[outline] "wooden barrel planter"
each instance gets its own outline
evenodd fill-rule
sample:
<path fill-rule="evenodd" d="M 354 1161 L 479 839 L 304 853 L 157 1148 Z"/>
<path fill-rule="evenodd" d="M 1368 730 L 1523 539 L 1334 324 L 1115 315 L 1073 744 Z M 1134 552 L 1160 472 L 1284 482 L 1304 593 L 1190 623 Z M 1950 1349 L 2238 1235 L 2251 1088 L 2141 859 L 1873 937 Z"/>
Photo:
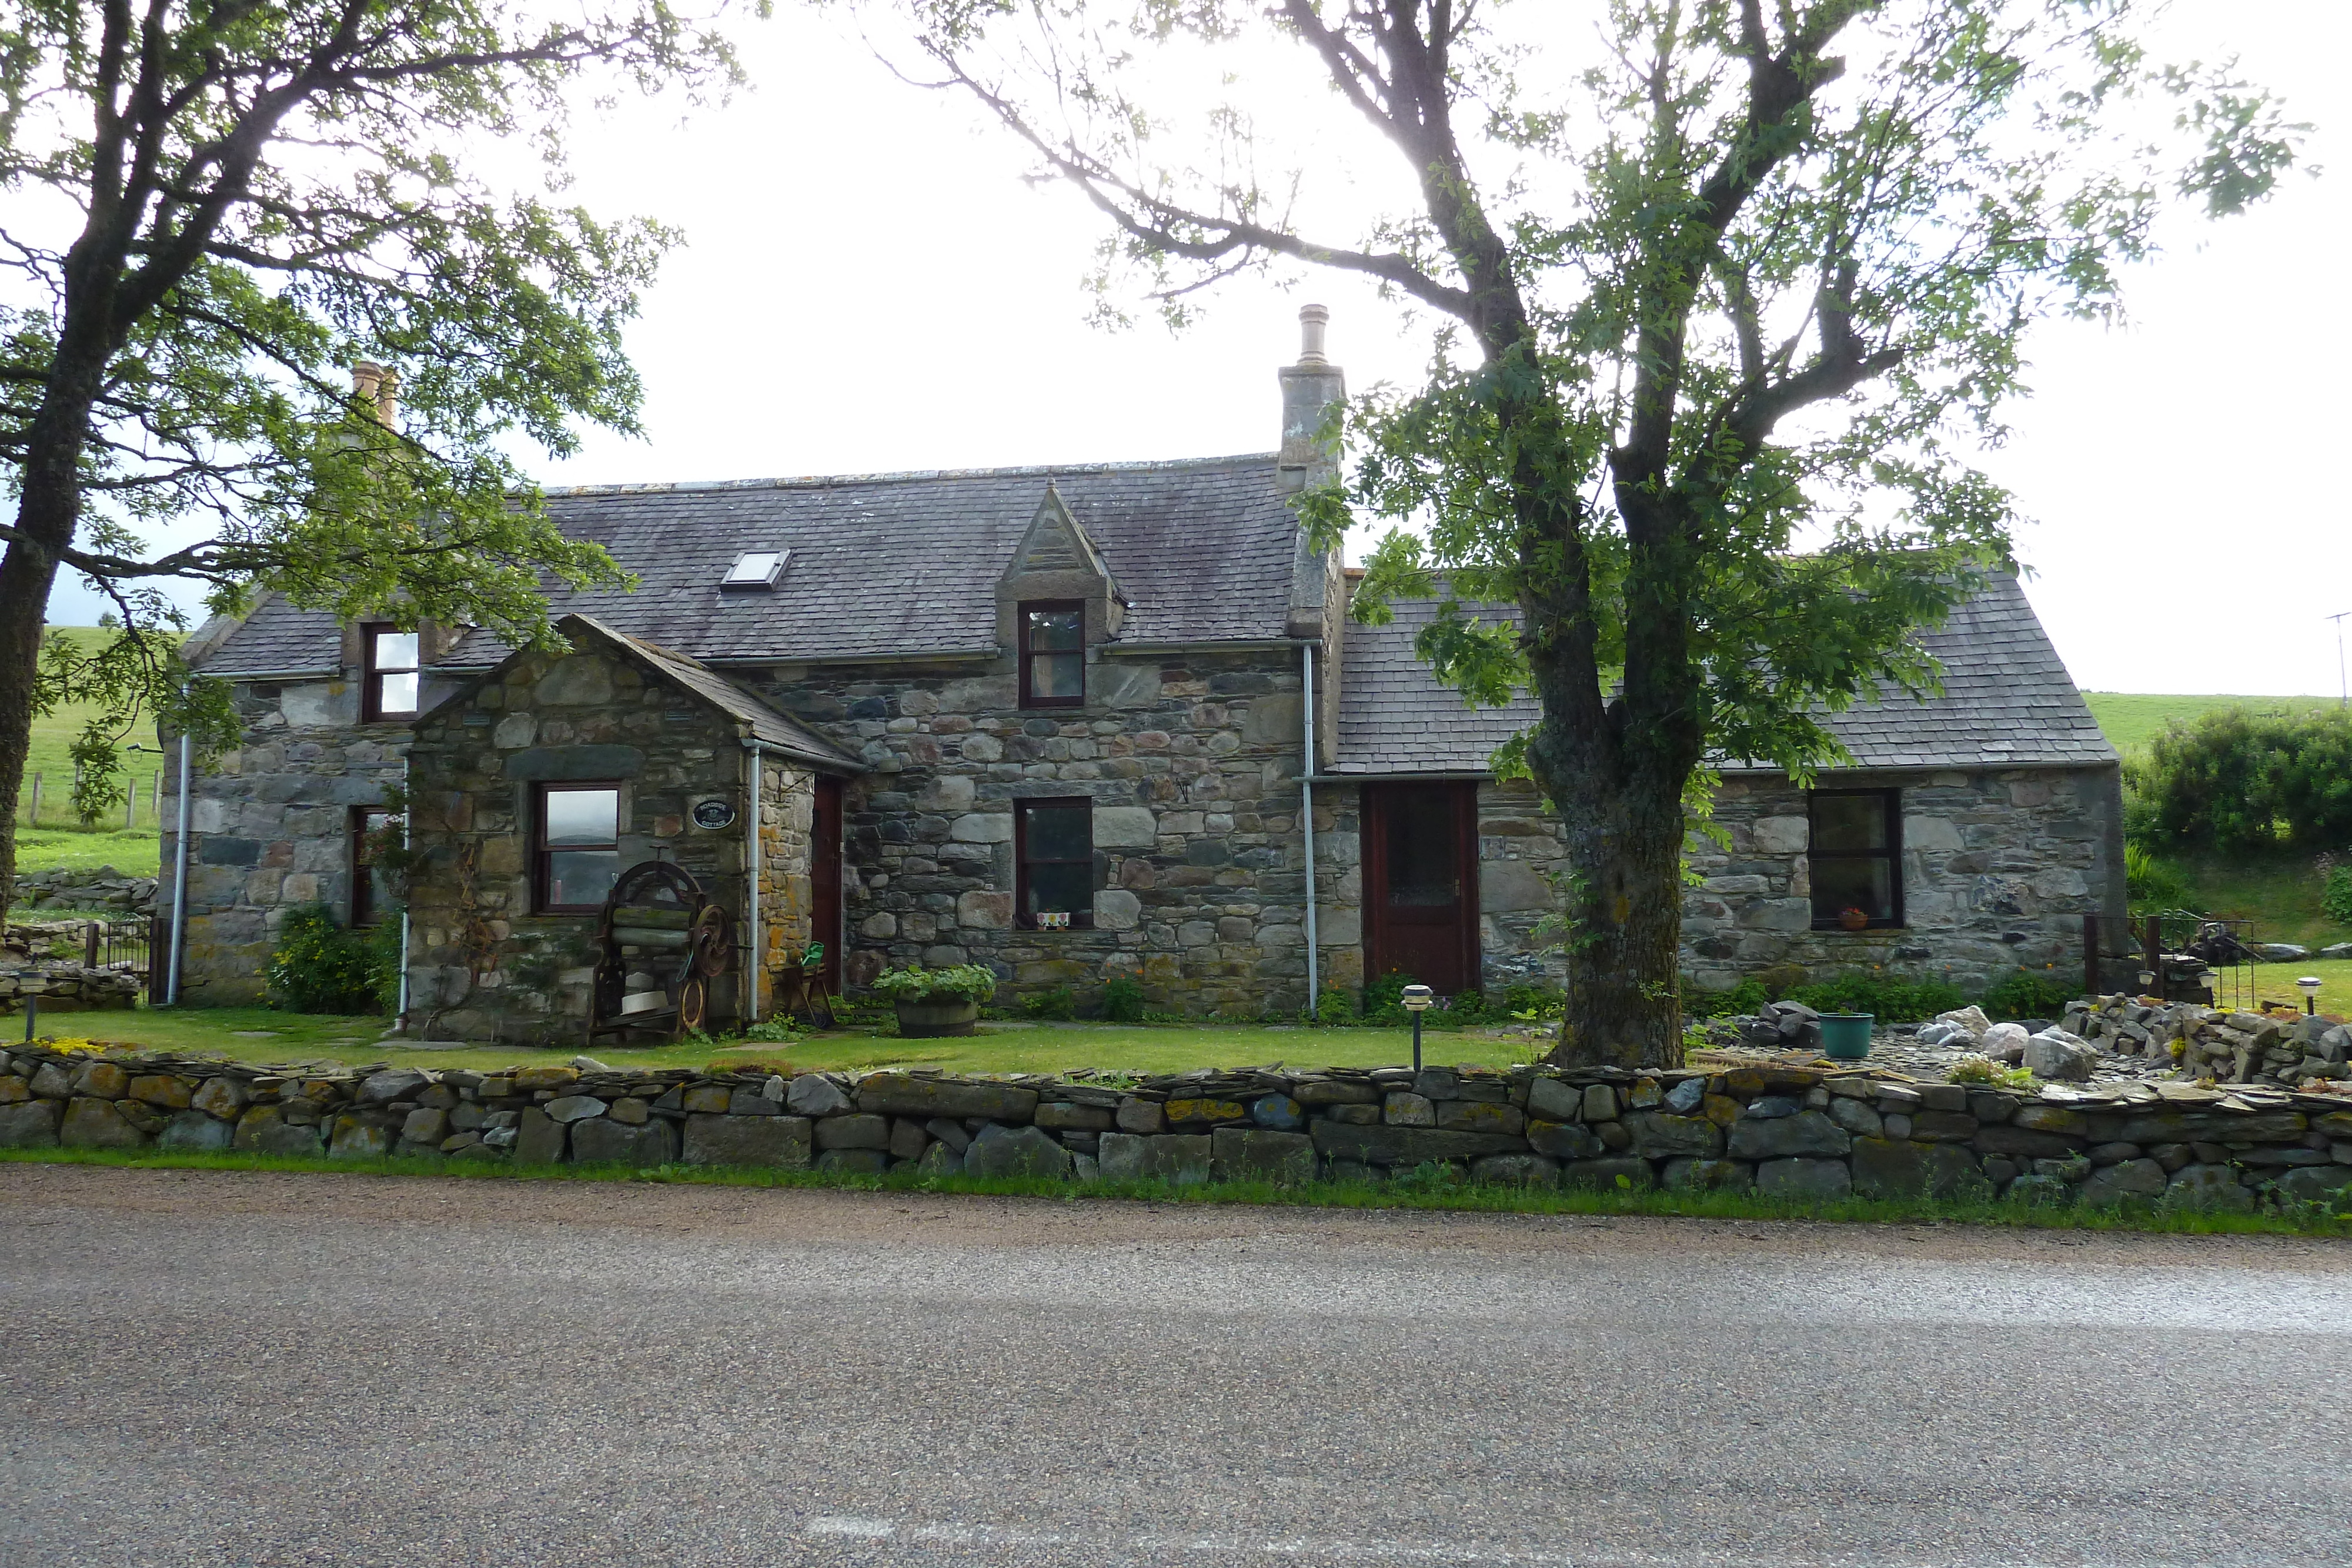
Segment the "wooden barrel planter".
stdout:
<path fill-rule="evenodd" d="M 950 996 L 895 1002 L 899 1037 L 913 1039 L 966 1036 L 975 1033 L 980 1004 L 976 998 Z"/>

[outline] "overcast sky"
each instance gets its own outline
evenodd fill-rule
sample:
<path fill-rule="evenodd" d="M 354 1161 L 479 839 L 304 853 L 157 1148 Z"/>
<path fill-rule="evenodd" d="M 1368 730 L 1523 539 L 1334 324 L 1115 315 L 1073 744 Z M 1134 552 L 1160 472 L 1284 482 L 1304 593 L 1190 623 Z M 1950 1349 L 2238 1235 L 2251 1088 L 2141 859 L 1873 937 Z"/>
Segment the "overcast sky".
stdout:
<path fill-rule="evenodd" d="M 1426 350 L 1370 291 L 1320 274 L 1286 293 L 1253 278 L 1210 297 L 1206 321 L 1175 337 L 1155 324 L 1111 334 L 1087 325 L 1080 285 L 1099 228 L 1069 192 L 1019 183 L 1021 160 L 961 102 L 903 86 L 835 22 L 786 8 L 746 37 L 754 90 L 677 129 L 675 112 L 631 106 L 575 137 L 580 200 L 600 213 L 644 212 L 687 231 L 629 339 L 648 389 L 644 442 L 593 435 L 579 456 L 535 469 L 550 484 L 664 481 L 1206 455 L 1270 449 L 1277 438 L 1276 366 L 1296 357 L 1297 305 L 1311 298 L 1331 306 L 1330 350 L 1355 386 L 1413 380 Z M 2295 181 L 2263 210 L 2223 225 L 2168 223 L 2167 253 L 2131 279 L 2129 328 L 2043 326 L 2030 345 L 2038 395 L 2015 413 L 2016 440 L 1990 462 L 2038 522 L 2020 541 L 2032 598 L 2081 686 L 2099 690 L 2334 695 L 2338 687 L 2333 612 L 2352 611 L 2352 518 L 2333 475 L 2352 347 L 2340 209 L 2349 173 L 2341 62 L 2352 50 L 2352 8 L 2336 0 L 2181 0 L 2161 39 L 2167 57 L 2242 55 L 2245 70 L 2319 126 L 2310 153 L 2326 175 Z M 61 582 L 53 621 L 92 619 L 87 594 Z"/>

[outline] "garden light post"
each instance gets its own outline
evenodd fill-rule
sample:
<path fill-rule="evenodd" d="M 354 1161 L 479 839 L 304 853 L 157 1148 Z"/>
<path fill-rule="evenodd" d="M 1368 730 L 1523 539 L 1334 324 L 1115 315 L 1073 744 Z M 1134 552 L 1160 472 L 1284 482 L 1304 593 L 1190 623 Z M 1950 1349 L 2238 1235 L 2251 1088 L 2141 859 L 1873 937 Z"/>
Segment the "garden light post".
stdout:
<path fill-rule="evenodd" d="M 2323 980 L 2316 977 L 2303 977 L 2295 982 L 2297 988 L 2304 994 L 2306 1015 L 2315 1014 L 2316 997 L 2322 988 Z"/>
<path fill-rule="evenodd" d="M 1422 1035 L 1423 1013 L 1433 1004 L 1434 994 L 1428 986 L 1412 983 L 1403 988 L 1401 996 L 1402 1005 L 1412 1013 L 1413 1024 L 1413 1066 L 1417 1074 L 1422 1069 Z"/>

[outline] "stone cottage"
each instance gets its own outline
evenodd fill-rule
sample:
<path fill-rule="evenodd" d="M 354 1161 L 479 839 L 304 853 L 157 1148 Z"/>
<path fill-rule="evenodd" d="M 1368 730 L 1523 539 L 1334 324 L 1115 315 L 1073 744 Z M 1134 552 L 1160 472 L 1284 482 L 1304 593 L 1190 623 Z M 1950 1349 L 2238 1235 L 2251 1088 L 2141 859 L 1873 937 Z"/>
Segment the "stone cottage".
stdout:
<path fill-rule="evenodd" d="M 896 964 L 986 963 L 1013 998 L 1068 986 L 1083 1003 L 1114 974 L 1136 977 L 1156 1007 L 1228 1018 L 1296 1013 L 1316 991 L 1402 968 L 1446 993 L 1559 976 L 1542 933 L 1559 836 L 1530 791 L 1494 782 L 1485 759 L 1532 709 L 1468 710 L 1412 656 L 1422 605 L 1377 628 L 1346 620 L 1349 575 L 1298 526 L 1292 499 L 1335 470 L 1316 435 L 1344 382 L 1322 352 L 1323 311 L 1307 308 L 1300 361 L 1281 370 L 1282 444 L 1265 455 L 1186 461 L 551 490 L 546 505 L 565 530 L 603 542 L 640 580 L 635 591 L 568 594 L 552 606 L 571 652 L 514 651 L 477 629 L 337 622 L 272 600 L 193 644 L 202 669 L 233 684 L 247 741 L 193 780 L 181 932 L 184 998 L 225 1004 L 256 996 L 278 913 L 316 900 L 354 923 L 404 921 L 408 1028 L 529 1039 L 572 1030 L 586 1002 L 585 937 L 614 873 L 646 859 L 674 862 L 737 917 L 738 963 L 713 1004 L 730 1018 L 763 1014 L 781 970 L 819 942 L 835 983 L 855 990 Z M 1728 765 L 1720 816 L 1732 839 L 1687 903 L 1687 968 L 1707 986 L 1771 965 L 1947 974 L 1965 983 L 2078 957 L 2084 914 L 2122 914 L 2119 766 L 2013 580 L 2000 579 L 1927 641 L 1947 668 L 1942 698 L 1858 707 L 1835 720 L 1858 765 L 1801 789 L 1773 771 Z M 377 859 L 404 830 L 412 863 L 403 908 Z M 184 848 L 165 836 L 166 898 Z"/>

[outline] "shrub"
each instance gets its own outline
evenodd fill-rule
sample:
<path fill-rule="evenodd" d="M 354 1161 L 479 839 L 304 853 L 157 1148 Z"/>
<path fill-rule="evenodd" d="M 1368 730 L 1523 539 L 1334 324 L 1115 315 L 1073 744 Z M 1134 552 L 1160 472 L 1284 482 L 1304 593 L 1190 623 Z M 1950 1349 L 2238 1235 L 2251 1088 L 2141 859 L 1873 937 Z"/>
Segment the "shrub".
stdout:
<path fill-rule="evenodd" d="M 1555 1019 L 1564 1015 L 1566 1003 L 1565 993 L 1555 988 L 1523 982 L 1507 987 L 1501 1006 L 1501 1013 L 1516 1019 Z"/>
<path fill-rule="evenodd" d="M 1827 981 L 1797 988 L 1788 998 L 1824 1013 L 1867 1013 L 1886 1022 L 1919 1021 L 1963 1006 L 1967 999 L 1958 988 L 1941 980 L 1921 980 L 1854 972 Z"/>
<path fill-rule="evenodd" d="M 2141 844 L 2126 842 L 2125 856 L 2128 897 L 2135 902 L 2171 908 L 2182 905 L 2189 895 L 2186 882 L 2177 871 Z"/>
<path fill-rule="evenodd" d="M 1144 1021 L 1147 1009 L 1147 998 L 1140 982 L 1133 975 L 1115 974 L 1107 980 L 1104 994 L 1102 1016 L 1107 1022 L 1135 1023 Z"/>
<path fill-rule="evenodd" d="M 2340 925 L 2352 926 L 2352 864 L 2334 865 L 2326 873 L 2322 896 L 2322 910 L 2328 919 Z"/>
<path fill-rule="evenodd" d="M 943 1001 L 967 999 L 984 1001 L 994 995 L 997 980 L 992 971 L 981 965 L 964 964 L 928 971 L 915 964 L 902 969 L 886 971 L 874 980 L 869 989 L 887 1001 Z"/>
<path fill-rule="evenodd" d="M 322 903 L 296 906 L 282 918 L 278 945 L 264 972 L 269 1005 L 284 1010 L 307 1013 L 361 1014 L 376 1010 L 384 978 L 375 943 L 367 933 L 345 930 Z"/>
<path fill-rule="evenodd" d="M 1356 1009 L 1352 998 L 1344 988 L 1323 988 L 1318 993 L 1312 1021 L 1329 1028 L 1350 1025 L 1358 1021 Z"/>
<path fill-rule="evenodd" d="M 2310 849 L 2352 841 L 2352 716 L 2336 708 L 2282 716 L 2233 707 L 2203 714 L 2193 726 L 2170 725 L 2152 744 L 2147 759 L 2130 764 L 2131 818 L 2147 837 L 2199 848 L 2243 851 L 2289 843 Z"/>
<path fill-rule="evenodd" d="M 1400 970 L 1392 969 L 1369 982 L 1364 988 L 1360 1014 L 1364 1023 L 1391 1026 L 1409 1025 L 1412 1019 L 1401 1003 L 1402 989 L 1413 982 L 1412 977 Z"/>
<path fill-rule="evenodd" d="M 1071 1020 L 1076 1017 L 1076 998 L 1071 988 L 1066 985 L 1050 988 L 1026 998 L 1022 1004 L 1024 1015 L 1032 1019 L 1045 1020 Z"/>
<path fill-rule="evenodd" d="M 1685 982 L 1682 993 L 1685 1016 L 1696 1019 L 1720 1018 L 1755 1014 L 1770 999 L 1761 980 L 1750 977 L 1726 990 L 1712 990 Z"/>
<path fill-rule="evenodd" d="M 796 1020 L 788 1016 L 779 1015 L 747 1027 L 741 1033 L 746 1041 L 767 1043 L 785 1042 L 796 1040 L 802 1032 Z"/>
<path fill-rule="evenodd" d="M 2076 988 L 2046 973 L 2022 969 L 1993 986 L 1980 998 L 1979 1005 L 1995 1021 L 2056 1018 L 2076 996 Z"/>
<path fill-rule="evenodd" d="M 1451 1021 L 1466 1026 L 1486 1022 L 1492 1017 L 1482 992 L 1475 988 L 1466 988 L 1445 1000 L 1445 1010 Z"/>
<path fill-rule="evenodd" d="M 1949 1071 L 1948 1081 L 1954 1083 L 1968 1083 L 2030 1090 L 2037 1088 L 2037 1080 L 2030 1071 L 2021 1067 L 2009 1069 L 1980 1053 L 1962 1053 Z"/>

